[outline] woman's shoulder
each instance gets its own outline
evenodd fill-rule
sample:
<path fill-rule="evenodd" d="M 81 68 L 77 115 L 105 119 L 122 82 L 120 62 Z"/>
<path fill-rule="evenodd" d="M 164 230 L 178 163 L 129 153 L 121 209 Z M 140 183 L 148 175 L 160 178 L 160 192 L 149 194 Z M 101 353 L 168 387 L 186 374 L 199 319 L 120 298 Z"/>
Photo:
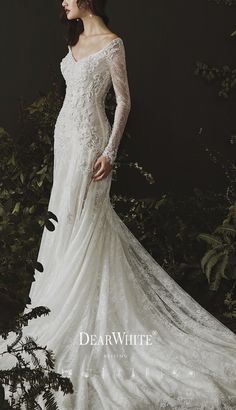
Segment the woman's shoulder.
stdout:
<path fill-rule="evenodd" d="M 110 40 L 112 40 L 119 37 L 119 35 L 115 34 L 117 33 L 111 32 L 110 33 L 106 35 L 110 36 Z"/>
<path fill-rule="evenodd" d="M 118 41 L 118 38 L 121 42 L 122 41 L 121 37 L 118 35 L 112 32 L 111 32 L 105 36 L 104 37 L 102 41 L 102 46 L 105 47 L 111 43 L 113 43 L 113 41 L 117 39 Z"/>

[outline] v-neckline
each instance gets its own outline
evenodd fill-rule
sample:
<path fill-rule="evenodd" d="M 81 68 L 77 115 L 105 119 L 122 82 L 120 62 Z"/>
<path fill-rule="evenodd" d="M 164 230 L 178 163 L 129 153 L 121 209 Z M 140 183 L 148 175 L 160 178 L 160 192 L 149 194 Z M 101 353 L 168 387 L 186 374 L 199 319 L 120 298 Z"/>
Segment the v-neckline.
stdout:
<path fill-rule="evenodd" d="M 68 45 L 69 51 L 72 58 L 72 59 L 76 64 L 89 58 L 93 56 L 98 54 L 106 49 L 114 42 L 122 39 L 119 37 L 117 37 L 112 40 L 105 46 L 99 50 L 84 57 L 79 59 L 80 60 L 76 60 L 74 56 L 72 51 L 71 46 Z"/>

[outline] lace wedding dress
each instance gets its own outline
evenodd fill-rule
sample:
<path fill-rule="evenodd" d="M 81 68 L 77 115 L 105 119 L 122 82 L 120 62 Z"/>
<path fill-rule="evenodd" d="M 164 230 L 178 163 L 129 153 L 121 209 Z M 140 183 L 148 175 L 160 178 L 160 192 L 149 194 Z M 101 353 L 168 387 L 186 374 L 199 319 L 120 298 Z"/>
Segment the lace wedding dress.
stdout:
<path fill-rule="evenodd" d="M 110 202 L 109 193 L 112 174 L 100 181 L 91 181 L 94 161 L 102 154 L 113 164 L 131 107 L 123 40 L 118 36 L 101 50 L 76 61 L 70 48 L 67 55 L 61 60 L 61 70 L 67 86 L 65 99 L 55 125 L 54 144 L 54 167 L 53 184 L 48 209 L 57 215 L 58 222 L 53 233 L 44 228 L 38 258 L 45 268 L 43 274 L 36 271 L 30 294 L 32 304 L 29 308 L 43 305 L 52 309 L 48 316 L 32 320 L 24 332 L 36 338 L 39 343 L 53 349 L 56 359 L 56 370 L 71 378 L 75 393 L 64 396 L 60 391 L 56 394 L 59 410 L 121 410 L 184 409 L 205 410 L 236 409 L 236 336 L 202 307 L 171 278 L 143 247 L 117 215 Z M 105 96 L 113 83 L 117 104 L 112 128 L 105 114 Z"/>

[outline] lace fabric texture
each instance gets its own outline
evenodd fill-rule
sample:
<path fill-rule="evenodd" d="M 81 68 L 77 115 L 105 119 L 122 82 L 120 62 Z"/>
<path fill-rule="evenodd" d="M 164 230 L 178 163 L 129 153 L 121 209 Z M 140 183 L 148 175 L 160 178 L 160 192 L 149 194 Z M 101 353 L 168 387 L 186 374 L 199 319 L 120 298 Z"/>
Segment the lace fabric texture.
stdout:
<path fill-rule="evenodd" d="M 110 136 L 109 141 L 102 154 L 107 157 L 112 165 L 116 158 L 119 145 L 121 138 L 123 134 L 128 117 L 131 107 L 131 102 L 126 68 L 125 51 L 124 46 L 122 41 L 116 41 L 110 51 L 107 55 L 107 61 L 110 73 L 113 86 L 115 92 L 117 105 L 115 112 L 115 116 L 113 124 L 112 132 Z"/>
<path fill-rule="evenodd" d="M 114 162 L 130 108 L 130 99 L 123 41 L 119 36 L 100 51 L 76 62 L 70 50 L 61 63 L 61 68 L 67 87 L 65 99 L 55 125 L 54 142 L 54 171 L 53 184 L 48 209 L 57 215 L 58 222 L 53 233 L 44 228 L 37 260 L 44 265 L 44 273 L 35 272 L 35 278 L 30 291 L 31 304 L 25 310 L 42 305 L 51 308 L 49 316 L 36 319 L 25 328 L 24 335 L 32 335 L 42 346 L 46 345 L 54 351 L 56 358 L 56 370 L 72 380 L 74 387 L 74 394 L 64 396 L 60 391 L 56 394 L 59 410 L 155 410 L 159 409 L 204 410 L 232 410 L 236 408 L 236 336 L 187 294 L 150 255 L 121 220 L 111 205 L 109 194 L 112 174 L 100 181 L 92 181 L 91 174 L 94 162 L 102 153 Z M 130 343 L 103 343 L 106 335 L 115 335 L 111 332 L 122 335 L 149 335 L 150 344 Z M 116 92 L 117 106 L 112 130 L 105 114 L 105 97 L 112 83 Z M 81 335 L 84 331 L 88 336 L 95 335 L 97 343 L 81 343 Z M 14 359 L 4 357 L 0 362 L 1 369 L 14 364 Z M 4 350 L 5 341 L 0 342 L 0 352 Z"/>

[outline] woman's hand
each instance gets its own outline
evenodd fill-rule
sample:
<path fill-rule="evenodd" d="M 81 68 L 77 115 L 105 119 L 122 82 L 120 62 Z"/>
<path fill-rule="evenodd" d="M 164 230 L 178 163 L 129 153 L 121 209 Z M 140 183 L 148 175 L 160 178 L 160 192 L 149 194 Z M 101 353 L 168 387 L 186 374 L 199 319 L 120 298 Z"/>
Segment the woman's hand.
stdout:
<path fill-rule="evenodd" d="M 112 166 L 109 161 L 105 156 L 102 155 L 95 161 L 93 169 L 94 171 L 92 179 L 93 181 L 97 181 L 101 180 L 107 176 L 110 172 L 112 168 Z"/>

